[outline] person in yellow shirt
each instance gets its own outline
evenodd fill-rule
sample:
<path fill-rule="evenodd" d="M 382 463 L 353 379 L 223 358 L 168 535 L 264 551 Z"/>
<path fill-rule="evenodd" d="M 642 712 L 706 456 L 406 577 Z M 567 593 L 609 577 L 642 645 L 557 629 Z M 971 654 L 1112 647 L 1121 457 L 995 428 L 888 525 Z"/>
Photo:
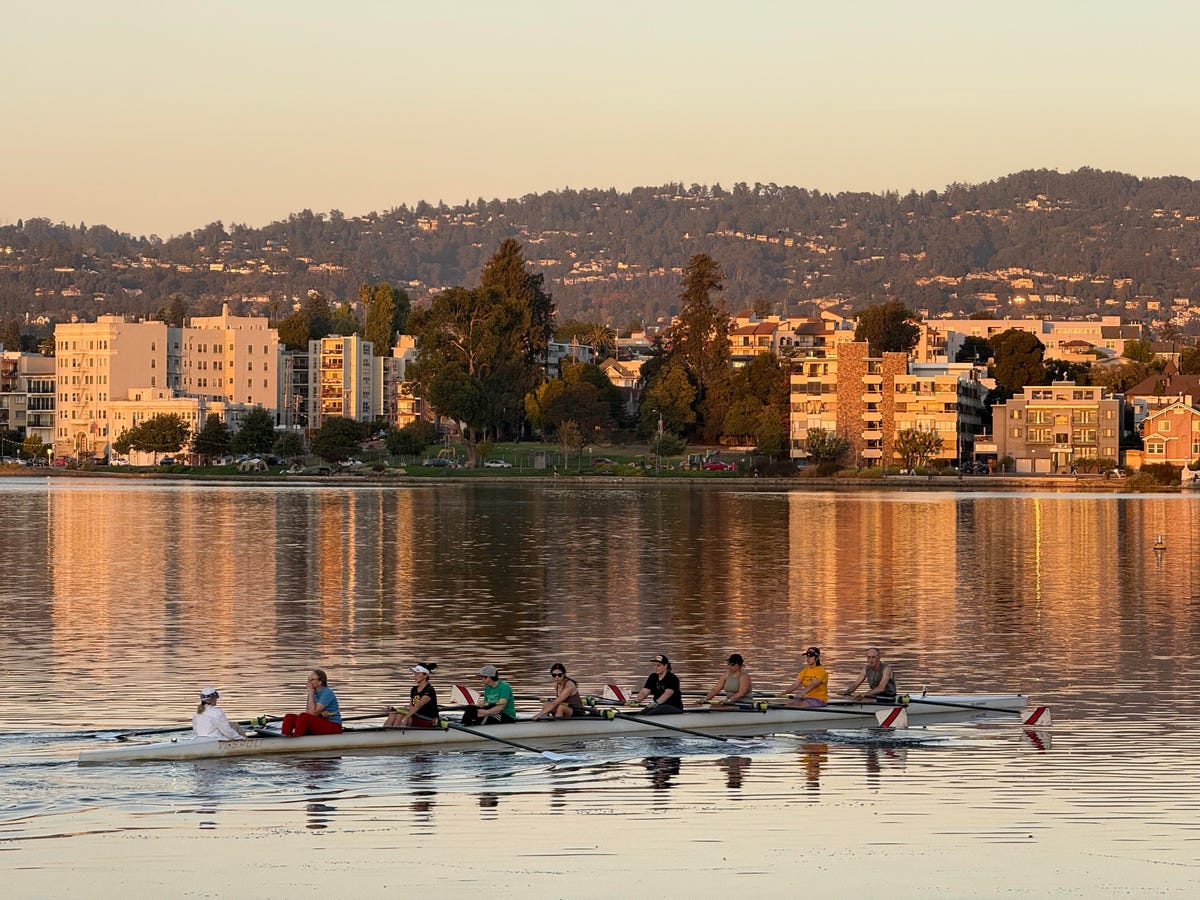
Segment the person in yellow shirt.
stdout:
<path fill-rule="evenodd" d="M 820 707 L 828 704 L 828 673 L 821 663 L 820 648 L 810 646 L 805 653 L 805 667 L 796 675 L 796 680 L 784 693 L 794 695 L 793 700 L 786 705 L 793 707 Z"/>

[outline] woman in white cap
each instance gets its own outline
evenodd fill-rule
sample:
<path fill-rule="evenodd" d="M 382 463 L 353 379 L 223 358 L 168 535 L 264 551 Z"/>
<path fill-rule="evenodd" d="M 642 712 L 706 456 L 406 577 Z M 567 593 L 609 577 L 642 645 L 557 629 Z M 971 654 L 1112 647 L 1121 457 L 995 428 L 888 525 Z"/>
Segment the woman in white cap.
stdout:
<path fill-rule="evenodd" d="M 393 708 L 385 723 L 385 727 L 436 727 L 440 715 L 436 692 L 429 680 L 432 670 L 437 668 L 437 663 L 421 663 L 410 667 L 409 672 L 413 675 L 414 684 L 410 689 L 410 703 L 407 709 L 401 710 Z"/>
<path fill-rule="evenodd" d="M 200 703 L 192 720 L 194 733 L 198 737 L 213 737 L 223 740 L 243 740 L 247 735 L 240 726 L 229 721 L 224 711 L 217 706 L 220 692 L 214 687 L 205 687 L 200 693 Z"/>

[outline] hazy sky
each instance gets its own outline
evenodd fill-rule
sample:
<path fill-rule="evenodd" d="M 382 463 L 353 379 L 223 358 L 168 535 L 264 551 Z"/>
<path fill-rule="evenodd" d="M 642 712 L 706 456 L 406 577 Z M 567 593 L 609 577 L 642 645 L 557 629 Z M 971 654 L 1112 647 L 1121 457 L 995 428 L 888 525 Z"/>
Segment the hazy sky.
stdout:
<path fill-rule="evenodd" d="M 415 202 L 516 196 L 565 187 L 629 187 L 667 182 L 773 182 L 828 190 L 941 189 L 953 181 L 980 182 L 1030 167 L 1116 169 L 1139 175 L 1200 175 L 1200 139 L 1194 42 L 1200 30 L 1200 4 L 1192 0 L 1127 2 L 919 2 L 615 2 L 354 2 L 150 2 L 63 0 L 7 5 L 0 22 L 0 51 L 7 76 L 0 85 L 0 225 L 35 216 L 165 237 L 216 221 L 261 225 L 305 208 L 353 215 Z"/>

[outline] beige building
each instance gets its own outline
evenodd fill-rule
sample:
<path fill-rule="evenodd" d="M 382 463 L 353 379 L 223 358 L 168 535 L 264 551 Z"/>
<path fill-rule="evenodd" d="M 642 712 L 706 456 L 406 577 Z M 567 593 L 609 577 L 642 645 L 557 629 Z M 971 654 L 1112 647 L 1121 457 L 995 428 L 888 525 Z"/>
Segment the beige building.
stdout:
<path fill-rule="evenodd" d="M 376 408 L 375 396 L 376 370 L 382 368 L 381 362 L 374 357 L 372 343 L 364 341 L 358 336 L 345 336 L 336 335 L 309 342 L 309 428 L 319 428 L 326 418 L 343 417 L 358 421 L 374 421 L 382 411 Z"/>
<path fill-rule="evenodd" d="M 264 317 L 229 315 L 226 304 L 220 316 L 194 317 L 182 331 L 181 383 L 177 386 L 184 395 L 266 408 L 274 413 L 279 407 L 279 341 L 277 332 Z"/>
<path fill-rule="evenodd" d="M 134 389 L 152 391 L 171 388 L 168 372 L 168 342 L 174 340 L 178 352 L 181 329 L 171 328 L 162 322 L 129 322 L 122 316 L 100 316 L 95 323 L 60 324 L 55 328 L 57 405 L 54 444 L 55 456 L 75 456 L 81 459 L 106 456 L 110 442 L 119 433 L 111 430 L 111 411 L 114 400 L 127 398 Z"/>
<path fill-rule="evenodd" d="M 18 433 L 22 438 L 38 437 L 47 445 L 53 444 L 55 429 L 55 359 L 40 354 L 5 351 L 0 353 L 0 432 L 7 431 Z M 0 456 L 16 456 L 14 447 L 0 447 Z"/>
<path fill-rule="evenodd" d="M 980 431 L 988 386 L 981 380 L 979 370 L 969 365 L 913 363 L 905 353 L 894 352 L 871 358 L 867 343 L 852 341 L 814 352 L 798 361 L 791 375 L 791 407 L 790 418 L 791 456 L 802 457 L 809 430 L 818 428 L 845 438 L 851 443 L 846 464 L 858 466 L 895 466 L 895 439 L 900 430 L 913 429 L 938 432 L 943 442 L 937 459 L 952 463 L 972 454 L 975 435 Z"/>
<path fill-rule="evenodd" d="M 241 416 L 227 417 L 228 410 L 260 407 L 277 414 L 279 367 L 278 335 L 265 318 L 230 316 L 226 308 L 220 316 L 192 318 L 187 326 L 178 329 L 156 321 L 130 321 L 121 316 L 100 316 L 96 322 L 63 324 L 56 327 L 56 415 L 54 446 L 56 455 L 95 459 L 109 455 L 111 441 L 136 421 L 134 411 L 125 407 L 119 428 L 114 425 L 115 404 L 168 404 L 155 412 L 188 412 L 186 419 L 203 424 L 205 411 L 219 411 L 235 429 Z"/>
<path fill-rule="evenodd" d="M 1103 458 L 1120 462 L 1119 445 L 1123 414 L 1123 398 L 1119 395 L 1111 395 L 1106 387 L 1077 385 L 1072 382 L 1058 382 L 1048 386 L 1027 386 L 1021 395 L 993 407 L 993 429 L 997 455 L 1012 457 L 1017 473 L 1042 473 L 1069 472 L 1079 458 Z"/>
<path fill-rule="evenodd" d="M 935 319 L 927 324 L 944 335 L 943 344 L 948 358 L 953 360 L 966 337 L 973 336 L 988 339 L 1011 329 L 1026 331 L 1036 336 L 1044 346 L 1046 359 L 1061 358 L 1071 360 L 1094 358 L 1096 353 L 1108 357 L 1119 357 L 1124 353 L 1125 341 L 1144 338 L 1144 330 L 1140 324 L 1124 325 L 1119 316 L 1104 316 L 1097 319 L 1073 320 L 1029 319 Z"/>

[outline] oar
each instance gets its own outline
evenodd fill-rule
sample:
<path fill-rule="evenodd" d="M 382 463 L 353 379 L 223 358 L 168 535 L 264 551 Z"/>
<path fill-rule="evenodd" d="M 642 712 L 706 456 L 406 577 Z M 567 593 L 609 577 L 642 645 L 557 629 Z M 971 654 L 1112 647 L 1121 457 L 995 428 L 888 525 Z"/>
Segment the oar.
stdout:
<path fill-rule="evenodd" d="M 750 747 L 761 746 L 763 742 L 759 740 L 745 740 L 710 734 L 692 729 L 667 724 L 656 720 L 650 716 L 630 714 L 610 707 L 599 712 L 602 716 L 609 719 L 620 718 L 642 723 L 696 737 L 723 742 L 739 747 Z"/>
<path fill-rule="evenodd" d="M 1022 716 L 1022 724 L 1029 727 L 1048 727 L 1053 723 L 1050 708 L 1046 706 L 1033 707 L 1027 714 L 1025 709 L 1015 710 L 978 704 L 931 700 L 909 696 L 902 696 L 900 701 L 907 704 L 916 703 L 933 706 L 969 710 L 981 712 L 991 712 Z"/>
<path fill-rule="evenodd" d="M 790 712 L 831 713 L 859 716 L 874 716 L 879 726 L 884 727 L 904 728 L 908 725 L 907 714 L 903 705 L 882 705 L 874 710 L 857 710 L 828 705 L 816 707 L 771 706 L 761 701 L 750 704 L 739 701 L 732 705 L 763 711 L 768 708 Z"/>
<path fill-rule="evenodd" d="M 555 753 L 551 751 L 545 750 L 497 736 L 488 732 L 467 727 L 444 718 L 438 719 L 438 725 L 444 730 L 450 729 L 463 732 L 481 738 L 497 742 L 521 750 L 537 754 L 548 760 L 555 762 L 574 761 L 583 758 L 575 755 Z"/>
<path fill-rule="evenodd" d="M 134 737 L 176 733 L 192 730 L 193 725 L 189 724 L 184 726 L 171 726 L 116 732 L 97 732 L 97 736 L 119 740 L 123 740 Z M 278 717 L 264 715 L 255 719 L 238 721 L 233 724 L 243 727 L 260 727 L 270 721 L 279 721 Z"/>

